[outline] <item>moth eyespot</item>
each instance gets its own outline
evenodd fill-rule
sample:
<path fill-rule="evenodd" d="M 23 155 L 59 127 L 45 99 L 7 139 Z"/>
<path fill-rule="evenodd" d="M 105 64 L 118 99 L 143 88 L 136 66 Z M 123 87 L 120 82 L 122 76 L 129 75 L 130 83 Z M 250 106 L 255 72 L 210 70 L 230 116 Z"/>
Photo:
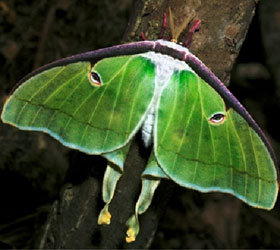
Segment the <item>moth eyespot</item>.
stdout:
<path fill-rule="evenodd" d="M 209 122 L 213 124 L 218 125 L 224 122 L 225 118 L 226 118 L 225 114 L 221 113 L 217 113 L 213 115 L 209 118 Z"/>
<path fill-rule="evenodd" d="M 89 73 L 89 79 L 92 84 L 93 85 L 98 87 L 102 85 L 102 83 L 100 75 L 96 72 L 93 71 Z"/>

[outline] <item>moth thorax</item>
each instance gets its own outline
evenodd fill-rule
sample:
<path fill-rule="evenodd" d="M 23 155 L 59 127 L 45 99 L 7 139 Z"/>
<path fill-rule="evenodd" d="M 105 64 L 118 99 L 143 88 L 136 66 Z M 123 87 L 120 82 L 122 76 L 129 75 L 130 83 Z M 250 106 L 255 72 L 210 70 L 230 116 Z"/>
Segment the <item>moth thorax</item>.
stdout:
<path fill-rule="evenodd" d="M 152 52 L 142 53 L 143 57 L 147 58 L 154 63 L 155 67 L 155 90 L 152 102 L 150 107 L 144 120 L 141 131 L 142 133 L 142 138 L 145 146 L 147 147 L 151 145 L 153 136 L 153 131 L 155 120 L 155 114 L 157 111 L 160 100 L 160 97 L 163 90 L 167 85 L 169 83 L 172 76 L 175 71 L 186 70 L 191 70 L 188 65 L 184 62 L 173 58 L 171 56 L 165 55 L 158 53 Z"/>
<path fill-rule="evenodd" d="M 171 58 L 171 57 L 157 53 L 151 52 L 150 52 L 143 54 L 146 58 L 150 59 L 155 65 L 155 83 L 154 81 L 155 86 L 155 90 L 152 102 L 144 121 L 141 131 L 142 135 L 142 139 L 144 143 L 145 147 L 149 147 L 151 145 L 153 136 L 153 131 L 155 115 L 155 111 L 158 103 L 159 98 L 163 88 L 164 88 L 169 81 L 174 69 L 172 65 L 169 61 L 174 59 Z"/>

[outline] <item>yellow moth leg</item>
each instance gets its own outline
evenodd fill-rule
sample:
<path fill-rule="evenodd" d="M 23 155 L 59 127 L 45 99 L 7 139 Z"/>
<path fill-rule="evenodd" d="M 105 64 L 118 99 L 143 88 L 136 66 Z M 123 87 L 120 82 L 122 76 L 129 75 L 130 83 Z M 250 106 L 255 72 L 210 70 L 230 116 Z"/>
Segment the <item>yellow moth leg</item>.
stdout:
<path fill-rule="evenodd" d="M 101 211 L 98 217 L 98 224 L 110 224 L 111 216 L 110 212 L 109 211 L 109 205 L 114 195 L 115 189 L 118 181 L 122 174 L 119 170 L 117 170 L 113 167 L 112 166 L 109 162 L 105 172 L 103 182 L 103 186 L 102 191 L 103 201 L 106 203 L 104 207 Z"/>

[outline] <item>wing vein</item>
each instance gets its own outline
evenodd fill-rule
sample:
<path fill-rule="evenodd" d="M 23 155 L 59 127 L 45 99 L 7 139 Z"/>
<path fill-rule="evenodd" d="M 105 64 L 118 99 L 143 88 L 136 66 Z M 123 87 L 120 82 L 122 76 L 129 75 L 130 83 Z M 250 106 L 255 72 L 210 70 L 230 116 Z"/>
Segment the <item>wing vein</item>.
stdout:
<path fill-rule="evenodd" d="M 251 142 L 253 150 L 255 160 L 257 168 L 258 177 L 260 177 L 260 173 L 261 175 L 259 168 L 259 163 L 256 152 L 254 145 L 252 136 L 252 132 L 250 128 L 248 128 Z M 262 179 L 258 178 L 258 194 L 257 203 L 259 203 L 261 191 L 261 180 Z"/>
<path fill-rule="evenodd" d="M 127 131 L 129 131 L 131 125 L 132 117 L 133 114 L 135 109 L 136 103 L 136 101 L 139 95 L 142 84 L 137 84 L 137 86 L 136 93 L 134 97 L 135 97 L 133 102 L 132 103 L 131 108 L 129 114 L 127 125 Z M 147 78 L 143 78 L 142 82 L 146 82 L 145 79 Z M 140 67 L 139 66 L 139 70 L 140 72 L 140 68 L 142 69 L 142 67 Z M 146 62 L 144 62 L 141 64 L 146 64 Z M 135 78 L 137 74 L 135 74 L 134 77 Z M 133 81 L 132 81 L 130 82 L 135 82 Z M 152 100 L 153 102 L 153 99 Z"/>
<path fill-rule="evenodd" d="M 120 95 L 121 86 L 122 86 L 124 79 L 124 77 L 127 71 L 127 67 L 126 67 L 120 77 L 120 80 L 118 84 L 119 85 L 117 89 L 116 96 L 114 99 L 113 103 L 112 110 L 110 113 L 109 121 L 108 123 L 108 127 L 112 126 L 111 125 L 111 123 L 113 119 L 114 114 L 116 109 L 116 104 L 117 106 L 118 99 Z M 103 145 L 102 147 L 104 152 L 104 148 L 106 143 L 108 139 L 108 134 L 109 130 L 106 130 L 105 136 L 103 141 Z"/>
<path fill-rule="evenodd" d="M 68 95 L 61 103 L 57 108 L 58 109 L 62 109 L 63 111 L 63 106 L 69 98 L 80 86 L 84 80 L 81 80 L 81 82 L 77 83 L 70 93 Z M 49 128 L 52 122 L 54 117 L 55 117 L 55 115 L 58 111 L 59 110 L 55 110 L 50 119 L 47 125 L 48 129 Z M 76 75 L 77 78 L 80 74 L 85 73 L 83 72 L 82 72 Z M 67 81 L 68 84 L 71 81 Z M 72 79 L 76 78 L 74 77 L 72 78 L 70 79 Z M 66 87 L 66 84 L 62 84 L 65 85 Z"/>
<path fill-rule="evenodd" d="M 229 131 L 229 127 L 228 129 L 229 123 L 228 121 L 226 124 L 226 126 L 227 142 L 229 150 L 230 160 L 230 164 L 228 165 L 232 166 L 232 150 L 230 142 Z M 230 167 L 231 171 L 229 172 L 231 173 L 230 178 L 230 188 L 233 189 L 233 167 Z"/>
<path fill-rule="evenodd" d="M 245 156 L 245 152 L 243 146 L 241 142 L 240 136 L 237 131 L 236 125 L 234 123 L 232 119 L 232 122 L 233 128 L 237 137 L 237 139 L 239 143 L 242 155 L 242 157 L 244 165 L 244 172 L 247 173 L 247 164 Z M 245 177 L 245 183 L 244 187 L 245 185 L 244 193 L 244 197 L 246 197 L 247 189 L 247 178 L 248 178 L 246 174 Z"/>
<path fill-rule="evenodd" d="M 201 86 L 198 81 L 197 79 L 198 92 L 200 101 L 201 115 L 201 124 L 200 128 L 199 132 L 200 130 L 198 141 L 198 145 L 197 150 L 196 159 L 199 159 L 200 150 L 201 138 L 203 126 L 203 116 L 202 99 L 201 90 Z M 194 176 L 193 174 L 192 184 L 193 182 L 194 184 L 195 180 L 197 173 L 198 161 L 196 161 L 195 163 Z"/>
<path fill-rule="evenodd" d="M 29 99 L 27 99 L 30 103 L 34 97 L 43 89 L 54 79 L 65 69 L 63 68 L 62 68 L 51 78 L 32 95 L 31 95 Z M 20 122 L 17 121 L 19 121 L 24 109 L 25 109 L 28 103 L 29 102 L 26 102 L 21 109 L 18 114 L 15 122 L 16 124 Z"/>

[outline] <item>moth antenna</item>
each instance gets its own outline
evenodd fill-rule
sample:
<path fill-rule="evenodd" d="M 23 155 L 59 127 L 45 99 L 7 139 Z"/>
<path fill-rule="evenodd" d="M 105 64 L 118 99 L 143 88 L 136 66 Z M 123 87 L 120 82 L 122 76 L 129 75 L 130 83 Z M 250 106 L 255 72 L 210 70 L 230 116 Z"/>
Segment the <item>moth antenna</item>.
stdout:
<path fill-rule="evenodd" d="M 174 20 L 174 19 L 171 8 L 169 6 L 169 13 L 170 27 L 172 35 L 172 37 L 171 41 L 177 43 L 178 39 L 178 38 L 183 31 L 188 25 L 194 17 L 194 13 L 191 13 L 191 15 L 189 15 L 179 27 L 175 29 Z"/>
<path fill-rule="evenodd" d="M 197 18 L 198 19 L 195 19 L 193 26 L 190 28 L 187 34 L 185 41 L 183 43 L 184 47 L 185 47 L 189 48 L 191 44 L 193 35 L 199 28 L 201 21 L 201 20 Z"/>
<path fill-rule="evenodd" d="M 194 14 L 193 14 L 189 16 L 184 20 L 184 21 L 178 28 L 176 31 L 176 37 L 174 38 L 178 39 L 178 38 L 183 31 L 188 25 L 190 23 L 194 16 Z"/>
<path fill-rule="evenodd" d="M 172 12 L 170 6 L 169 8 L 169 16 L 170 28 L 172 37 L 171 41 L 177 43 L 177 37 L 175 37 L 175 33 L 174 20 Z"/>

